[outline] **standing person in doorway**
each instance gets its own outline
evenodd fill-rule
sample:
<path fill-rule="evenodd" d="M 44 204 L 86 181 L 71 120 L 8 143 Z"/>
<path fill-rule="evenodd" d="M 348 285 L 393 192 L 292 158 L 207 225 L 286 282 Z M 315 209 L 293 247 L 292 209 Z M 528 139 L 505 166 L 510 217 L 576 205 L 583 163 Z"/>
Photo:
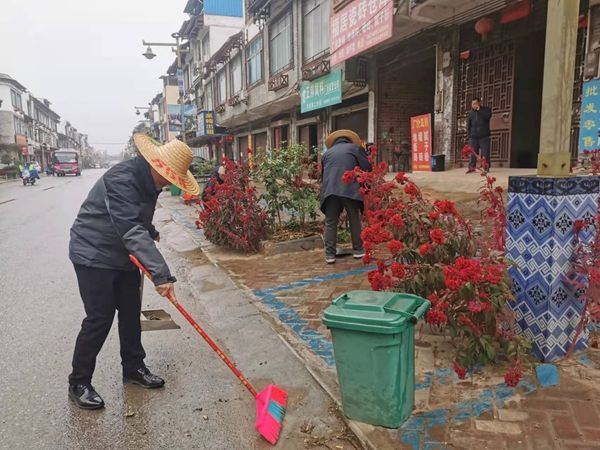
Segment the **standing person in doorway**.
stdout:
<path fill-rule="evenodd" d="M 477 155 L 481 156 L 483 163 L 483 169 L 489 171 L 491 164 L 490 120 L 492 116 L 492 111 L 490 107 L 482 106 L 480 97 L 473 97 L 471 104 L 471 110 L 468 117 L 467 132 L 469 144 L 472 148 L 474 153 L 470 157 L 469 165 L 467 173 L 475 172 L 477 163 Z"/>
<path fill-rule="evenodd" d="M 144 134 L 134 134 L 134 142 L 141 155 L 118 164 L 104 174 L 93 187 L 85 200 L 71 229 L 69 256 L 74 266 L 86 315 L 76 341 L 72 364 L 73 369 L 69 377 L 69 398 L 82 409 L 98 409 L 104 407 L 104 401 L 91 385 L 97 357 L 110 330 L 116 311 L 118 311 L 118 324 L 123 381 L 147 388 L 158 388 L 164 385 L 163 379 L 151 373 L 144 363 L 145 353 L 141 341 L 141 274 L 129 258 L 129 254 L 138 258 L 151 274 L 157 291 L 163 297 L 174 293 L 174 278 L 155 243 L 160 237 L 152 222 L 158 196 L 163 187 L 173 184 L 192 195 L 198 195 L 200 191 L 198 184 L 188 169 L 192 161 L 192 151 L 187 145 L 176 139 L 162 146 Z"/>
<path fill-rule="evenodd" d="M 357 180 L 347 185 L 341 181 L 345 172 L 354 170 L 357 166 L 366 171 L 370 171 L 372 168 L 362 147 L 360 137 L 354 132 L 350 130 L 338 130 L 327 136 L 325 144 L 327 149 L 322 159 L 322 184 L 320 198 L 320 207 L 325 216 L 325 259 L 328 264 L 335 264 L 337 249 L 337 229 L 341 212 L 345 209 L 347 213 L 350 225 L 354 257 L 358 259 L 363 257 L 365 253 L 361 236 L 361 223 L 360 214 L 364 206 Z"/>

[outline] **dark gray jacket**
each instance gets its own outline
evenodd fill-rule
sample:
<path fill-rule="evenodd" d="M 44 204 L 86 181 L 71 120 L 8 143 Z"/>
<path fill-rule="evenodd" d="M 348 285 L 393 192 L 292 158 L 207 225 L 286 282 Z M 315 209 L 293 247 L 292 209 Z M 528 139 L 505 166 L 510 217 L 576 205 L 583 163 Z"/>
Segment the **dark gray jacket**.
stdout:
<path fill-rule="evenodd" d="M 369 171 L 373 169 L 367 158 L 367 155 L 361 147 L 344 138 L 339 138 L 331 148 L 326 151 L 322 159 L 322 183 L 320 199 L 320 208 L 324 213 L 324 205 L 327 198 L 333 195 L 356 200 L 363 202 L 363 198 L 359 191 L 359 184 L 355 181 L 349 184 L 343 183 L 342 178 L 345 172 L 354 170 L 358 165 L 362 170 Z"/>
<path fill-rule="evenodd" d="M 474 110 L 469 111 L 469 114 L 467 126 L 468 138 L 482 138 L 489 137 L 491 133 L 490 130 L 490 120 L 492 116 L 492 111 L 490 107 L 481 106 L 478 111 Z"/>
<path fill-rule="evenodd" d="M 143 158 L 138 157 L 118 164 L 112 168 L 101 177 L 88 194 L 71 229 L 71 236 L 69 248 L 69 257 L 74 264 L 95 268 L 132 271 L 137 269 L 129 260 L 129 254 L 136 256 L 152 275 L 155 285 L 175 281 L 164 259 L 156 247 L 154 239 L 159 235 L 152 222 L 158 196 L 151 174 L 150 166 Z"/>

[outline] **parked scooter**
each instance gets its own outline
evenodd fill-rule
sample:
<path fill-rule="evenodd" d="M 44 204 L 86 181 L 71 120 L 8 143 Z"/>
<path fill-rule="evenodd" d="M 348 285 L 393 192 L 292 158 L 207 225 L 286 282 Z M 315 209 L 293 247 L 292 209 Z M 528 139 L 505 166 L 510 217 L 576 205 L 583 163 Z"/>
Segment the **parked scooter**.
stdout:
<path fill-rule="evenodd" d="M 31 173 L 28 169 L 23 169 L 21 173 L 21 176 L 24 187 L 28 184 L 34 185 L 36 180 L 36 179 Z"/>

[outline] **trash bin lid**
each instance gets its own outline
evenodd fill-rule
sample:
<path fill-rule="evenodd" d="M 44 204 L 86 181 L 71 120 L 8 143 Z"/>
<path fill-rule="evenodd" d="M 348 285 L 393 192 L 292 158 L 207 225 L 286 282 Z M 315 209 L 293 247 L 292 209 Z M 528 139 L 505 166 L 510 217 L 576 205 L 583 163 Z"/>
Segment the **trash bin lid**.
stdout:
<path fill-rule="evenodd" d="M 324 312 L 323 322 L 329 328 L 337 328 L 383 334 L 392 334 L 400 332 L 409 325 L 414 325 L 419 318 L 423 316 L 430 306 L 430 301 L 410 294 L 391 292 L 363 291 L 351 291 L 335 299 L 329 307 Z"/>

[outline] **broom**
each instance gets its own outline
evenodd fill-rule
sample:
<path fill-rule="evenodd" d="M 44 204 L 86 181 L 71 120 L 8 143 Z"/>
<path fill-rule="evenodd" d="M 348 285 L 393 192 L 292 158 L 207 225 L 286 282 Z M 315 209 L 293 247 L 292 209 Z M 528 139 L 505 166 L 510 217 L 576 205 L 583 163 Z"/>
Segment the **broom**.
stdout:
<path fill-rule="evenodd" d="M 217 345 L 190 315 L 176 299 L 173 295 L 169 294 L 167 298 L 179 311 L 217 354 L 252 395 L 256 401 L 257 412 L 256 421 L 256 429 L 267 441 L 274 445 L 278 440 L 281 430 L 283 418 L 285 414 L 285 408 L 287 404 L 287 392 L 280 388 L 272 384 L 268 385 L 264 390 L 258 393 L 239 370 L 221 350 Z M 143 273 L 147 277 L 151 280 L 152 278 L 150 274 L 143 266 L 136 257 L 130 255 L 131 260 Z"/>

